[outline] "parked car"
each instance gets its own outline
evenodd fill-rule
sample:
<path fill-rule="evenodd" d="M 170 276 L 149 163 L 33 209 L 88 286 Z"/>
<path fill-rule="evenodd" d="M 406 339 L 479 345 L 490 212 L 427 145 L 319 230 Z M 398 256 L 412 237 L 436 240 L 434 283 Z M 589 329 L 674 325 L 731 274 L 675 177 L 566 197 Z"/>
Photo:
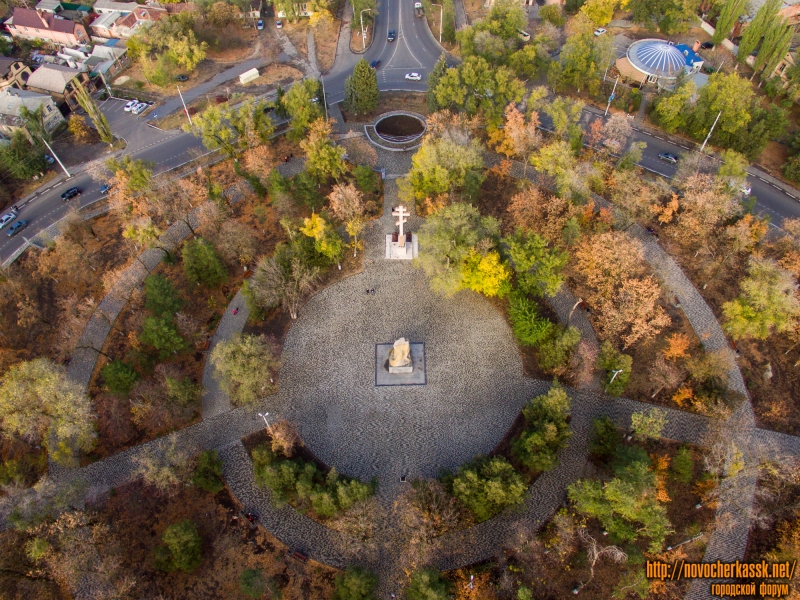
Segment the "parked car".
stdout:
<path fill-rule="evenodd" d="M 8 231 L 8 237 L 11 237 L 23 229 L 28 226 L 28 222 L 24 220 L 20 220 L 13 224 Z"/>
<path fill-rule="evenodd" d="M 598 37 L 606 33 L 607 31 L 607 29 L 603 28 L 599 28 L 594 31 L 594 36 L 596 36 Z"/>
<path fill-rule="evenodd" d="M 133 108 L 131 112 L 136 115 L 138 115 L 148 108 L 148 104 L 143 102 L 142 102 L 140 103 L 139 103 Z"/>
<path fill-rule="evenodd" d="M 277 29 L 281 29 L 283 27 L 282 22 L 281 20 L 277 20 L 276 23 L 276 27 Z"/>
<path fill-rule="evenodd" d="M 184 74 L 178 74 L 180 75 L 176 75 L 174 79 L 177 81 L 184 82 L 188 81 L 188 76 Z"/>
<path fill-rule="evenodd" d="M 263 30 L 264 28 L 264 21 L 261 19 L 260 18 L 257 22 L 257 29 L 259 30 Z"/>
<path fill-rule="evenodd" d="M 45 154 L 44 157 L 45 162 L 49 165 L 51 165 L 55 163 L 55 162 L 54 158 L 47 154 Z"/>
<path fill-rule="evenodd" d="M 80 188 L 76 187 L 73 187 L 66 190 L 61 196 L 62 201 L 67 201 L 74 197 L 81 195 L 82 192 Z"/>
<path fill-rule="evenodd" d="M 102 185 L 101 184 L 100 190 L 101 194 L 105 195 L 106 194 L 111 190 L 112 186 L 110 183 L 106 183 Z"/>
<path fill-rule="evenodd" d="M 395 30 L 389 30 L 388 35 L 388 42 L 394 42 L 396 38 Z"/>
<path fill-rule="evenodd" d="M 273 105 L 267 105 L 265 106 L 264 107 L 263 112 L 268 114 L 269 113 L 273 112 L 275 110 L 275 106 Z"/>
<path fill-rule="evenodd" d="M 129 100 L 124 107 L 124 111 L 129 112 L 139 103 L 138 100 Z"/>
<path fill-rule="evenodd" d="M 419 73 L 413 72 L 405 75 L 405 79 L 411 81 L 420 81 L 422 77 Z"/>
<path fill-rule="evenodd" d="M 370 67 L 373 69 L 377 69 L 380 66 L 381 62 L 380 60 L 375 60 L 370 63 Z"/>
<path fill-rule="evenodd" d="M 676 155 L 671 153 L 660 153 L 658 156 L 659 159 L 672 164 L 676 164 L 680 158 Z"/>
<path fill-rule="evenodd" d="M 0 217 L 0 229 L 2 229 L 6 225 L 14 220 L 16 216 L 16 212 L 10 212 Z"/>
<path fill-rule="evenodd" d="M 703 49 L 709 50 L 714 48 L 714 43 L 710 42 L 703 42 L 700 47 Z"/>

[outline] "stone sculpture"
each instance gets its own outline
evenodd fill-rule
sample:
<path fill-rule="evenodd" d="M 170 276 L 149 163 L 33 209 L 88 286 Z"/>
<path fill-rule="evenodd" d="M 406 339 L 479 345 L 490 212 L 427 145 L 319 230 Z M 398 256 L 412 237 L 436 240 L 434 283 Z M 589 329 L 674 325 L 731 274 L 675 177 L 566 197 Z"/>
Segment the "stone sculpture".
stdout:
<path fill-rule="evenodd" d="M 394 342 L 393 346 L 389 351 L 388 362 L 389 360 L 389 373 L 411 373 L 413 370 L 409 341 L 404 338 L 400 338 Z"/>

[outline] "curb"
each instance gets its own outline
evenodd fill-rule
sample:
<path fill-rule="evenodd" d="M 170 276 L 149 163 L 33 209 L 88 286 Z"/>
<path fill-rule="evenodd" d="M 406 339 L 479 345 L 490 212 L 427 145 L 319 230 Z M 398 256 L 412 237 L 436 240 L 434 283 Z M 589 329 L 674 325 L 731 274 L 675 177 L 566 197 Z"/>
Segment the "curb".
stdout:
<path fill-rule="evenodd" d="M 373 43 L 375 38 L 374 32 L 370 40 L 370 44 L 366 46 L 366 48 L 360 51 L 355 50 L 354 51 L 350 43 L 348 47 L 351 53 L 359 55 L 364 54 L 370 49 Z M 373 29 L 374 31 L 374 21 L 373 22 Z M 340 29 L 340 35 L 341 33 L 341 27 Z M 334 63 L 335 65 L 335 58 Z M 337 42 L 338 45 L 338 39 Z"/>

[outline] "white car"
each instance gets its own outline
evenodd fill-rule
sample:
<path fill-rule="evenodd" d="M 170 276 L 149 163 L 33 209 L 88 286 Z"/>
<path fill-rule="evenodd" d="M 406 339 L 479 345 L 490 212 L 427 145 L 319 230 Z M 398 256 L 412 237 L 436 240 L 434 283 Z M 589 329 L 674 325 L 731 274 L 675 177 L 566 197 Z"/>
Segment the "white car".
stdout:
<path fill-rule="evenodd" d="M 749 196 L 751 194 L 752 190 L 750 185 L 748 184 L 743 184 L 739 191 L 745 196 Z"/>
<path fill-rule="evenodd" d="M 420 81 L 422 77 L 419 73 L 413 72 L 405 75 L 405 79 L 411 81 Z"/>
<path fill-rule="evenodd" d="M 124 111 L 129 112 L 139 103 L 137 100 L 132 100 L 128 102 L 127 102 L 125 106 L 124 107 Z"/>
<path fill-rule="evenodd" d="M 16 217 L 15 213 L 11 212 L 6 214 L 1 217 L 0 218 L 0 229 L 1 229 L 14 220 Z"/>
<path fill-rule="evenodd" d="M 594 31 L 594 36 L 598 36 L 598 37 L 606 33 L 607 31 L 607 29 L 603 28 L 599 28 Z"/>
<path fill-rule="evenodd" d="M 277 29 L 281 29 L 283 27 L 282 22 L 281 20 L 277 20 L 276 23 L 276 27 Z"/>
<path fill-rule="evenodd" d="M 141 102 L 143 103 L 139 103 L 130 111 L 134 114 L 137 115 L 143 112 L 148 106 L 148 105 L 149 104 Z"/>

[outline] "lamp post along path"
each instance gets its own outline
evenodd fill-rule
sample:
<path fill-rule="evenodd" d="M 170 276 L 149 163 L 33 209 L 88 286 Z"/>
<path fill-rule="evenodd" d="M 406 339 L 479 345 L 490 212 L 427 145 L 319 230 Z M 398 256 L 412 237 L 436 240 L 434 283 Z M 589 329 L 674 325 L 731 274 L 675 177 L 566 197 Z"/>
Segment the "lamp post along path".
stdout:
<path fill-rule="evenodd" d="M 443 5 L 439 4 L 431 3 L 431 6 L 436 6 L 440 7 L 440 28 L 439 43 L 441 46 L 442 39 L 443 17 Z"/>
<path fill-rule="evenodd" d="M 372 12 L 370 11 L 373 9 L 366 8 L 368 9 L 363 9 L 360 14 L 361 29 L 362 39 L 362 50 L 365 50 L 365 33 L 363 23 L 363 12 L 368 11 Z"/>
<path fill-rule="evenodd" d="M 269 432 L 272 437 L 273 433 L 273 432 L 269 423 L 266 417 L 270 414 L 268 412 L 263 414 L 258 412 L 258 416 L 262 417 Z"/>

